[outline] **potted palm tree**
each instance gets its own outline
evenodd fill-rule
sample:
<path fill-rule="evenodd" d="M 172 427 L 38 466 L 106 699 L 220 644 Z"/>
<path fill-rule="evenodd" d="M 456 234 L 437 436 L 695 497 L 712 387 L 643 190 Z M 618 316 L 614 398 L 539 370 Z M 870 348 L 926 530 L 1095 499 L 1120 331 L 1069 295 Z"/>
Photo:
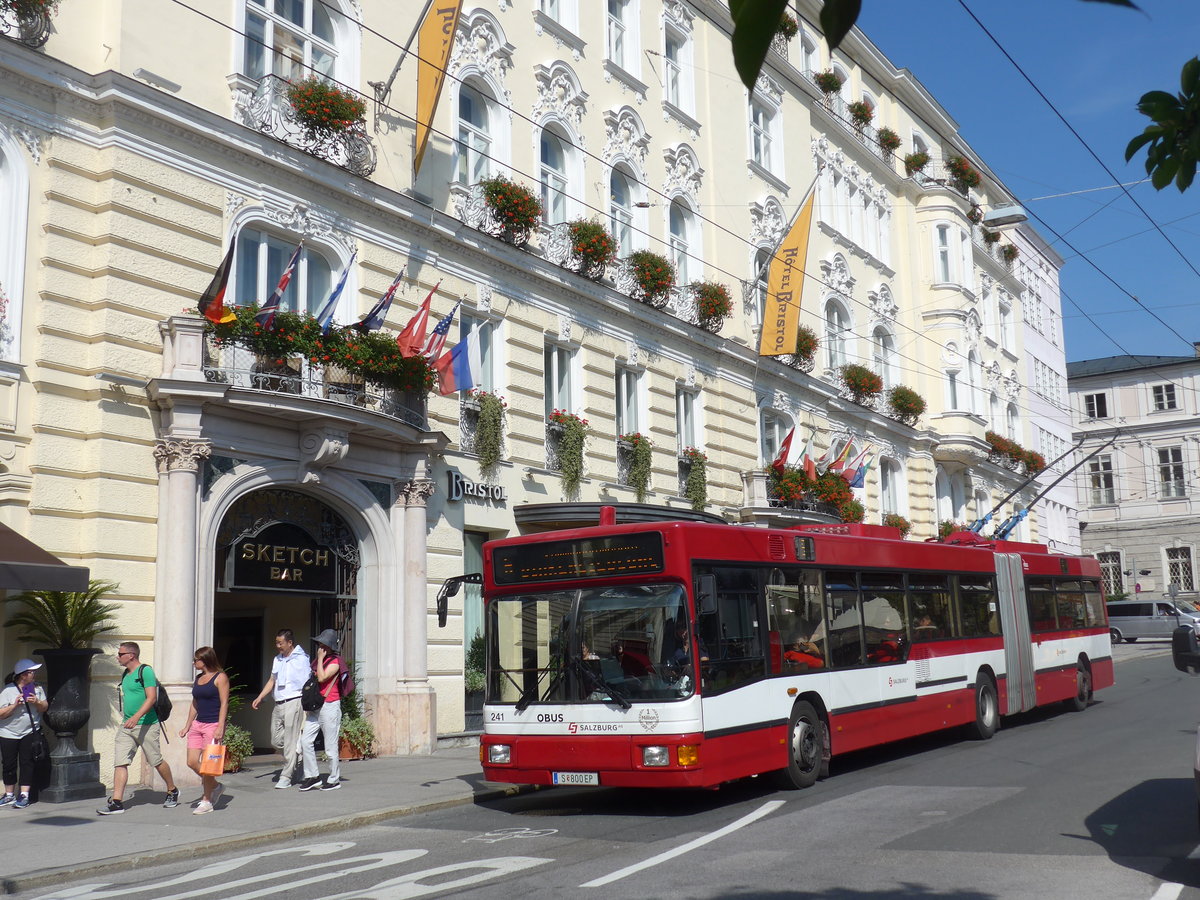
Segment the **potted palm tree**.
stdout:
<path fill-rule="evenodd" d="M 120 607 L 104 599 L 120 589 L 116 583 L 93 579 L 85 592 L 34 590 L 9 598 L 17 611 L 7 619 L 6 627 L 15 629 L 18 641 L 49 645 L 33 652 L 45 660 L 47 689 L 50 704 L 44 719 L 56 734 L 56 744 L 51 754 L 51 785 L 41 796 L 50 803 L 104 796 L 104 788 L 99 779 L 99 756 L 78 748 L 77 735 L 90 719 L 90 661 L 101 649 L 91 646 L 98 637 L 112 633 L 118 629 L 113 617 Z"/>

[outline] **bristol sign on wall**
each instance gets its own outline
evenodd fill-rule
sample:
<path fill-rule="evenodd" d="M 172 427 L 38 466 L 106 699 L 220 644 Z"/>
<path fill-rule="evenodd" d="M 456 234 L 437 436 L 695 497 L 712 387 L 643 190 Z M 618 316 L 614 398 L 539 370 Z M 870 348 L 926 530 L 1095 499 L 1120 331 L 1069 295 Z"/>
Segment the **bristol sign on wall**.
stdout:
<path fill-rule="evenodd" d="M 469 499 L 486 502 L 504 503 L 508 499 L 505 487 L 498 484 L 475 482 L 467 478 L 455 469 L 447 470 L 448 482 L 448 501 L 457 502 Z"/>

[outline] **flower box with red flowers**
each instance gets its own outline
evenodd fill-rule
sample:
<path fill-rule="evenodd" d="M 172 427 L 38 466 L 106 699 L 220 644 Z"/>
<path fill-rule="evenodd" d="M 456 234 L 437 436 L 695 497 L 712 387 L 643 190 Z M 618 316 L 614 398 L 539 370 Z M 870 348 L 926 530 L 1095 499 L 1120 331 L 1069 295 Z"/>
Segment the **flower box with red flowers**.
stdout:
<path fill-rule="evenodd" d="M 347 131 L 365 121 L 366 105 L 364 100 L 352 93 L 341 89 L 316 75 L 289 82 L 286 96 L 295 113 L 295 121 L 313 137 Z"/>

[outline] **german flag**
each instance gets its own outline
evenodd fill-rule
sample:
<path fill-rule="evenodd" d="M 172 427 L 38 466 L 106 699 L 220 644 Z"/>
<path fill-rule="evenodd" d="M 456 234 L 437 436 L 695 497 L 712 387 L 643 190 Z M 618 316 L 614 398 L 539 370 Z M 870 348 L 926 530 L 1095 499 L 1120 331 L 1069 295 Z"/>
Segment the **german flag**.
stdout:
<path fill-rule="evenodd" d="M 221 264 L 215 273 L 211 282 L 198 302 L 198 310 L 205 318 L 214 323 L 228 322 L 234 319 L 234 313 L 224 308 L 224 300 L 227 284 L 236 246 L 236 237 L 235 235 Z"/>

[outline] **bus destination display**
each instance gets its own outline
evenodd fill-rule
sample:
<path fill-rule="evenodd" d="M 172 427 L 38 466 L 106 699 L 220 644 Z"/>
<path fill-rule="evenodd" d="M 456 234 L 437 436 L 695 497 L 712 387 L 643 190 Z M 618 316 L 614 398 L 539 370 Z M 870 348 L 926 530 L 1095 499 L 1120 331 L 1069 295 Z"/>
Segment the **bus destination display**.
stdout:
<path fill-rule="evenodd" d="M 501 585 L 595 577 L 636 575 L 660 572 L 664 567 L 663 540 L 659 532 L 647 532 L 616 536 L 522 544 L 498 548 L 493 553 L 494 583 Z"/>

